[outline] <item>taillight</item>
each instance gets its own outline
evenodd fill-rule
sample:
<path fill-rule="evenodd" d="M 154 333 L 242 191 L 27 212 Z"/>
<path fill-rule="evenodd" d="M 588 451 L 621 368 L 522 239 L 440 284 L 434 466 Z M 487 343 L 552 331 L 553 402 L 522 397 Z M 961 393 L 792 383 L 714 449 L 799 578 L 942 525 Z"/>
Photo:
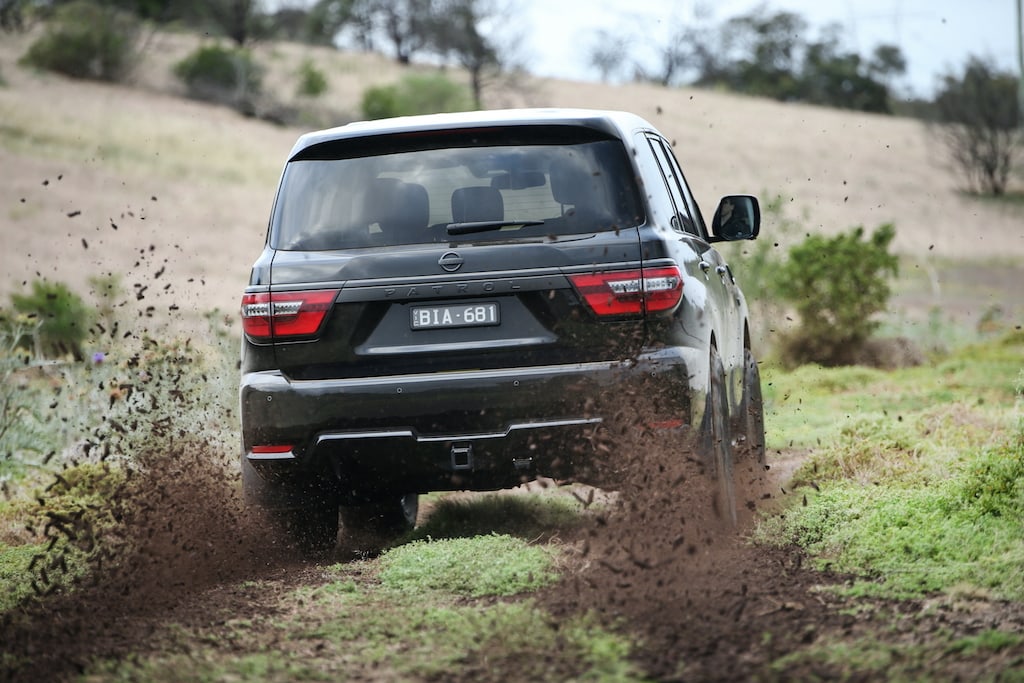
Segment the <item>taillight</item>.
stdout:
<path fill-rule="evenodd" d="M 241 310 L 243 329 L 246 335 L 254 339 L 265 340 L 275 338 L 312 336 L 318 331 L 337 294 L 337 290 L 315 290 L 313 291 L 281 292 L 269 292 L 246 294 L 242 297 Z"/>
<path fill-rule="evenodd" d="M 575 275 L 570 276 L 571 282 L 593 311 L 600 316 L 625 316 L 673 309 L 680 302 L 682 295 L 683 282 L 678 266 Z"/>

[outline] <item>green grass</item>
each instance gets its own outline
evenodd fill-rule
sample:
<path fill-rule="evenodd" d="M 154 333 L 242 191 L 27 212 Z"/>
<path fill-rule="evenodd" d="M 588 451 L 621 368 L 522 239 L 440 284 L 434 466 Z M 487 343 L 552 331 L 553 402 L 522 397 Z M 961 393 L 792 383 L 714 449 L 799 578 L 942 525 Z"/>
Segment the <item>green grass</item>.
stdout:
<path fill-rule="evenodd" d="M 958 639 L 948 645 L 947 652 L 952 653 L 962 653 L 968 655 L 990 652 L 999 652 L 1007 648 L 1024 643 L 1024 636 L 1018 633 L 1009 633 L 997 630 L 987 630 L 976 635 Z"/>
<path fill-rule="evenodd" d="M 796 542 L 816 557 L 816 565 L 859 576 L 860 580 L 847 589 L 850 594 L 902 598 L 913 598 L 969 585 L 1002 599 L 1024 601 L 1024 579 L 1018 569 L 1024 565 L 1024 539 L 1020 534 L 1024 521 L 1020 516 L 980 516 L 972 506 L 961 503 L 963 479 L 957 478 L 945 484 L 918 488 L 889 485 L 865 486 L 838 483 L 825 487 L 819 495 L 808 494 L 809 506 L 792 509 L 776 524 L 767 524 L 761 532 L 772 536 L 776 542 Z"/>
<path fill-rule="evenodd" d="M 433 541 L 416 541 L 393 549 L 382 556 L 380 578 L 385 587 L 415 593 L 440 590 L 471 597 L 494 596 L 510 596 L 538 589 L 558 579 L 553 567 L 551 551 L 544 547 L 532 545 L 510 536 L 492 535 Z"/>
<path fill-rule="evenodd" d="M 963 679 L 982 682 L 1024 682 L 1024 663 L 1012 655 L 1001 659 L 1003 651 L 1020 645 L 1024 640 L 1019 634 L 996 630 L 986 630 L 974 636 L 954 638 L 947 633 L 932 633 L 927 640 L 902 638 L 894 633 L 884 638 L 866 636 L 843 640 L 825 638 L 807 647 L 780 657 L 772 663 L 771 669 L 779 680 L 788 680 L 797 672 L 803 673 L 802 680 L 810 669 L 815 675 L 809 680 L 882 680 L 896 682 L 944 680 L 958 680 L 953 671 L 958 671 Z M 933 672 L 934 664 L 941 661 L 951 666 L 940 680 Z"/>
<path fill-rule="evenodd" d="M 188 641 L 206 644 L 187 656 L 173 654 L 139 658 L 131 662 L 99 662 L 93 673 L 106 680 L 201 681 L 238 680 L 303 681 L 374 677 L 380 680 L 442 680 L 453 670 L 491 680 L 565 680 L 609 682 L 641 681 L 628 659 L 632 648 L 629 639 L 611 632 L 586 615 L 558 621 L 531 598 L 513 602 L 492 600 L 518 584 L 514 576 L 543 559 L 534 569 L 543 573 L 548 553 L 514 538 L 494 536 L 415 543 L 390 550 L 379 564 L 367 560 L 328 567 L 322 584 L 299 588 L 283 601 L 279 614 L 232 622 L 230 632 L 182 634 Z M 258 638 L 267 644 L 268 652 L 237 657 L 236 647 L 251 649 Z M 486 573 L 489 559 L 499 566 L 500 581 L 476 578 L 481 570 Z M 428 580 L 427 573 L 453 571 L 453 586 Z M 475 594 L 489 599 L 468 599 L 467 582 Z M 450 566 L 447 561 L 467 562 L 470 566 Z M 448 558 L 437 563 L 438 552 Z"/>
<path fill-rule="evenodd" d="M 965 347 L 937 363 L 888 372 L 858 367 L 843 368 L 801 367 L 790 373 L 769 366 L 763 369 L 768 448 L 773 449 L 793 448 L 804 449 L 828 448 L 843 437 L 842 429 L 867 422 L 903 421 L 918 413 L 923 419 L 930 410 L 932 416 L 942 416 L 943 408 L 955 404 L 968 408 L 984 421 L 1006 421 L 1006 408 L 1013 405 L 1024 367 L 1021 334 L 1015 333 L 993 343 Z M 924 442 L 929 434 L 920 434 L 916 440 Z"/>
<path fill-rule="evenodd" d="M 46 547 L 41 544 L 29 544 L 10 546 L 0 542 L 0 613 L 10 609 L 34 592 L 31 588 L 29 566 L 34 556 L 42 552 Z"/>
<path fill-rule="evenodd" d="M 99 661 L 90 674 L 108 681 L 214 681 L 237 680 L 288 681 L 361 680 L 444 680 L 454 669 L 467 676 L 475 672 L 484 680 L 568 680 L 612 683 L 643 680 L 628 661 L 629 642 L 606 631 L 587 618 L 577 618 L 561 626 L 532 602 L 450 607 L 417 604 L 414 600 L 381 603 L 365 597 L 344 605 L 330 604 L 332 612 L 294 622 L 282 621 L 274 644 L 265 652 L 236 655 L 229 643 L 204 645 L 188 653 L 136 658 L 132 661 Z"/>
<path fill-rule="evenodd" d="M 1019 395 L 1024 357 L 1021 335 L 1015 334 L 987 345 L 966 348 L 930 369 L 916 368 L 888 374 L 853 368 L 830 370 L 809 367 L 779 378 L 772 388 L 776 404 L 791 394 L 801 396 L 808 412 L 833 416 L 831 427 L 819 414 L 810 418 L 813 447 L 798 423 L 803 409 L 793 409 L 781 419 L 783 435 L 811 450 L 811 455 L 793 477 L 793 485 L 806 487 L 800 502 L 780 516 L 762 521 L 756 536 L 764 542 L 800 545 L 822 566 L 859 576 L 848 594 L 906 598 L 970 587 L 999 598 L 1024 601 L 1024 491 L 1024 423 Z"/>

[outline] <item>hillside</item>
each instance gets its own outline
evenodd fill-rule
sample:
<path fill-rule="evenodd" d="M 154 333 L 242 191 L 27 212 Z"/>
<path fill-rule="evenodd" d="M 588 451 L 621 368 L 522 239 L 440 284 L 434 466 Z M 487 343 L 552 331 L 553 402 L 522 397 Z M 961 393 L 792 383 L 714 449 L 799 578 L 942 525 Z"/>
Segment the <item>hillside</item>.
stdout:
<path fill-rule="evenodd" d="M 263 238 L 277 176 L 289 148 L 301 131 L 244 118 L 232 111 L 183 99 L 169 68 L 195 45 L 194 37 L 154 33 L 135 73 L 136 87 L 77 82 L 24 69 L 16 64 L 30 42 L 26 36 L 5 36 L 0 51 L 0 170 L 0 231 L 6 248 L 0 252 L 0 299 L 38 275 L 84 286 L 89 276 L 121 272 L 125 287 L 148 287 L 144 295 L 158 310 L 173 305 L 188 311 L 233 310 Z M 516 89 L 498 88 L 504 100 L 490 105 L 568 106 L 630 109 L 648 118 L 670 137 L 706 212 L 723 193 L 745 192 L 786 198 L 790 217 L 803 218 L 809 229 L 830 233 L 860 224 L 870 228 L 890 220 L 897 225 L 896 250 L 934 274 L 920 305 L 938 305 L 940 293 L 956 289 L 956 281 L 942 282 L 951 260 L 970 266 L 969 271 L 992 275 L 981 296 L 990 305 L 1017 306 L 998 292 L 1012 292 L 1024 270 L 1024 207 L 962 196 L 956 179 L 918 121 L 769 101 L 695 89 L 669 89 L 641 84 L 616 86 L 523 78 Z M 283 44 L 258 46 L 257 56 L 268 67 L 267 90 L 283 101 L 294 99 L 289 78 L 308 56 L 327 74 L 331 88 L 319 106 L 338 113 L 339 123 L 356 116 L 360 94 L 369 85 L 400 78 L 401 68 L 382 57 Z M 763 228 L 766 239 L 777 240 L 770 223 Z"/>

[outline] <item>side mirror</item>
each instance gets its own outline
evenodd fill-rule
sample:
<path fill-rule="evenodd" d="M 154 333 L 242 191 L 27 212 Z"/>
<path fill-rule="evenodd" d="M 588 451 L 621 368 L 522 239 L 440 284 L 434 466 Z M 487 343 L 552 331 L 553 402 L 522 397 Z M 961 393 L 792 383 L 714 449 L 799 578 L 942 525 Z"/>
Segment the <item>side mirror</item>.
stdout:
<path fill-rule="evenodd" d="M 758 236 L 760 225 L 760 210 L 757 198 L 751 195 L 730 195 L 722 198 L 713 216 L 711 229 L 713 241 L 726 241 L 753 240 Z"/>

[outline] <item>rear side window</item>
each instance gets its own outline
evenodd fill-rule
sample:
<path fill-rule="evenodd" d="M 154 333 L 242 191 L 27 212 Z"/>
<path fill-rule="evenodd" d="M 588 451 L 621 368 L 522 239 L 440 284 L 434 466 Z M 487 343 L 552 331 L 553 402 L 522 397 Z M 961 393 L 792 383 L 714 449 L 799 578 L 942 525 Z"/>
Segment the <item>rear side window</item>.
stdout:
<path fill-rule="evenodd" d="M 360 139 L 358 148 L 347 147 L 340 141 L 328 149 L 288 162 L 272 218 L 271 246 L 285 250 L 329 250 L 436 242 L 497 241 L 527 237 L 572 235 L 619 229 L 639 224 L 644 218 L 633 171 L 621 141 L 614 139 L 574 139 L 570 136 L 542 135 L 533 140 L 517 131 L 518 135 L 464 136 L 456 140 L 462 146 L 441 146 L 435 135 L 407 136 L 398 144 L 391 138 L 381 146 L 387 153 L 373 154 L 373 146 Z M 462 236 L 448 235 L 448 224 L 493 221 L 513 223 L 498 230 Z M 516 221 L 541 224 L 518 225 Z"/>

